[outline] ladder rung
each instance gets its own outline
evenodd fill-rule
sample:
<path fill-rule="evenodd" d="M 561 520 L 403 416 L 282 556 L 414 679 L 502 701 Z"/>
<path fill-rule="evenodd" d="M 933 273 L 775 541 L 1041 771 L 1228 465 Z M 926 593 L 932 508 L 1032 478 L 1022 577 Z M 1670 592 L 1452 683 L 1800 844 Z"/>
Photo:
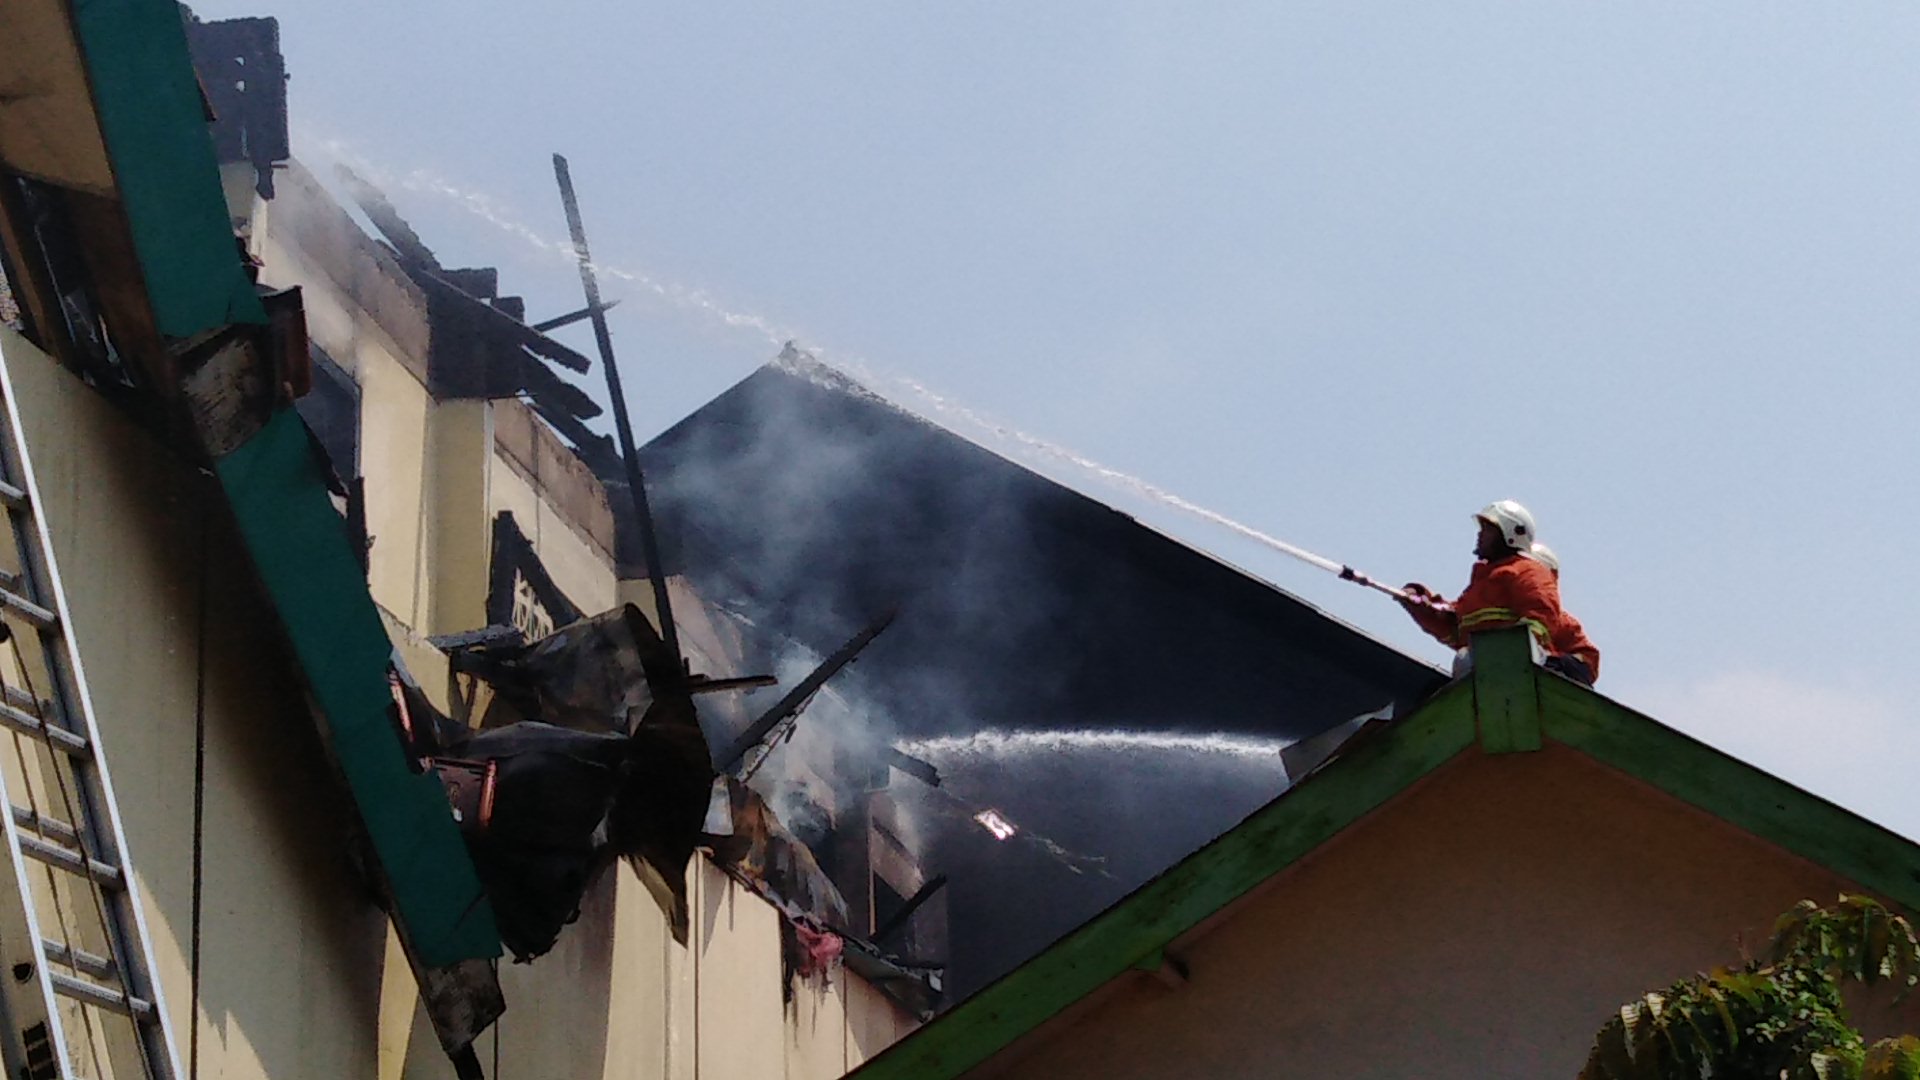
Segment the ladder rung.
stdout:
<path fill-rule="evenodd" d="M 5 701 L 21 708 L 33 711 L 45 711 L 45 706 L 36 700 L 23 689 L 7 684 L 0 683 L 0 697 L 4 697 Z"/>
<path fill-rule="evenodd" d="M 24 735 L 45 741 L 55 748 L 76 756 L 86 756 L 89 752 L 89 745 L 85 737 L 44 721 L 9 704 L 0 701 L 0 725 Z"/>
<path fill-rule="evenodd" d="M 105 887 L 117 889 L 123 885 L 123 875 L 121 869 L 96 859 L 86 859 L 76 850 L 29 835 L 22 835 L 18 838 L 22 853 L 45 864 L 77 874 L 83 874 Z"/>
<path fill-rule="evenodd" d="M 7 589 L 0 588 L 0 607 L 4 607 L 14 612 L 35 628 L 42 631 L 52 631 L 58 626 L 58 620 L 55 613 Z"/>
<path fill-rule="evenodd" d="M 110 1011 L 129 1016 L 142 1023 L 151 1021 L 155 1014 L 151 1003 L 140 998 L 122 994 L 120 990 L 49 970 L 48 975 L 56 992 L 73 999 Z"/>
<path fill-rule="evenodd" d="M 12 808 L 12 816 L 15 823 L 42 836 L 60 843 L 75 847 L 79 846 L 77 833 L 71 825 L 57 819 L 38 814 L 34 810 L 14 804 Z"/>
<path fill-rule="evenodd" d="M 4 480 L 0 480 L 0 503 L 12 509 L 23 511 L 27 509 L 28 501 L 27 493 L 22 489 Z"/>
<path fill-rule="evenodd" d="M 117 967 L 111 959 L 80 949 L 71 948 L 67 944 L 51 939 L 44 939 L 42 943 L 44 955 L 49 962 L 68 966 L 97 979 L 108 980 L 117 980 Z"/>

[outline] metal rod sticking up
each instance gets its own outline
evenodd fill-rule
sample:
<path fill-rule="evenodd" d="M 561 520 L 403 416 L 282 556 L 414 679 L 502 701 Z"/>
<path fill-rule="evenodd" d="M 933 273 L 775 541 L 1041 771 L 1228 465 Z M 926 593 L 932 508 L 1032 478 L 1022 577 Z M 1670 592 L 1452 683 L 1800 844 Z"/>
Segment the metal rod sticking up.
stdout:
<path fill-rule="evenodd" d="M 577 259 L 586 299 L 586 312 L 593 326 L 597 346 L 607 384 L 619 445 L 641 535 L 645 568 L 651 584 L 661 638 L 684 672 L 685 662 L 678 643 L 663 566 L 614 353 L 599 290 L 566 157 L 555 152 L 553 165 Z"/>

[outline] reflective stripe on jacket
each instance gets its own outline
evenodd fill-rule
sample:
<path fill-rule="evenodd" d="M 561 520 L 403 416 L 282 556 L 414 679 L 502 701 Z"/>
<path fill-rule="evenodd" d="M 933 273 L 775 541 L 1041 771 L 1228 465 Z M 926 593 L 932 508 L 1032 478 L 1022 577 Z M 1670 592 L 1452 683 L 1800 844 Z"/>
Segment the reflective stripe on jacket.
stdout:
<path fill-rule="evenodd" d="M 1511 625 L 1526 625 L 1546 649 L 1552 651 L 1553 631 L 1563 620 L 1557 583 L 1549 569 L 1538 561 L 1513 553 L 1496 560 L 1477 561 L 1472 568 L 1469 584 L 1452 606 L 1457 616 L 1450 639 L 1443 638 L 1443 643 L 1464 648 L 1469 635 L 1476 631 Z"/>

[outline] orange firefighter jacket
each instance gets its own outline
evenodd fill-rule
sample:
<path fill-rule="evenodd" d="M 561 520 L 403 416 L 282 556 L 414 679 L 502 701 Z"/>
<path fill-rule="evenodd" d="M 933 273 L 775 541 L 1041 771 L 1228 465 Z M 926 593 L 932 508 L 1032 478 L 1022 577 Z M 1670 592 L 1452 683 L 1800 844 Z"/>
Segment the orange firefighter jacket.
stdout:
<path fill-rule="evenodd" d="M 1421 628 L 1449 647 L 1462 648 L 1475 631 L 1514 625 L 1526 625 L 1549 652 L 1559 652 L 1554 647 L 1554 630 L 1569 620 L 1561 609 L 1557 582 L 1548 568 L 1536 560 L 1515 553 L 1496 560 L 1480 560 L 1473 565 L 1468 586 L 1452 604 L 1415 605 L 1409 609 Z"/>
<path fill-rule="evenodd" d="M 1599 650 L 1587 636 L 1579 620 L 1562 609 L 1559 622 L 1552 626 L 1550 653 L 1571 656 L 1584 662 L 1593 678 L 1598 679 L 1600 660 Z"/>

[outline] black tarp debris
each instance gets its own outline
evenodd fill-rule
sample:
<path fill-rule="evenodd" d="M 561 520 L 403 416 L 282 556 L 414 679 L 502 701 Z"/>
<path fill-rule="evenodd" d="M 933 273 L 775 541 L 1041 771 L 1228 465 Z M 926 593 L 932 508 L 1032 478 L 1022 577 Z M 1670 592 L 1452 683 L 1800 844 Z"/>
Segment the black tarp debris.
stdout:
<path fill-rule="evenodd" d="M 579 731 L 530 721 L 474 734 L 451 749 L 462 759 L 487 763 L 498 769 L 491 815 L 466 836 L 506 945 L 518 960 L 527 961 L 550 950 L 561 929 L 576 918 L 588 884 L 631 842 L 608 829 L 634 747 L 625 735 Z"/>
<path fill-rule="evenodd" d="M 655 630 L 635 606 L 627 605 L 598 615 L 568 623 L 538 641 L 478 640 L 449 653 L 454 671 L 483 678 L 519 716 L 584 731 L 630 732 L 654 702 L 654 685 L 673 680 L 676 663 L 666 652 Z"/>
<path fill-rule="evenodd" d="M 512 723 L 473 732 L 434 712 L 423 698 L 409 703 L 419 755 L 494 766 L 491 812 L 485 828 L 469 833 L 469 845 L 495 907 L 503 938 L 520 960 L 547 952 L 561 929 L 575 917 L 587 886 L 618 857 L 628 858 L 666 911 L 676 939 L 685 942 L 690 922 L 684 885 L 687 865 L 698 845 L 714 773 L 690 694 L 658 635 L 637 608 L 630 605 L 567 625 L 531 645 L 483 635 L 450 656 L 455 670 L 485 678 L 518 715 Z"/>

